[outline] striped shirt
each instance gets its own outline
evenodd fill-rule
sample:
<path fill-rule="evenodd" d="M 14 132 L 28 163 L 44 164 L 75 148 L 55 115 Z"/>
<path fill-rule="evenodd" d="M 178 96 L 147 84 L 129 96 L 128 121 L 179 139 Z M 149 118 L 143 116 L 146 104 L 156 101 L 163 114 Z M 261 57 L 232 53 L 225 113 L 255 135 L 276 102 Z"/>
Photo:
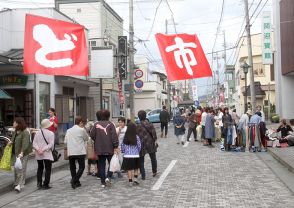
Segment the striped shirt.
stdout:
<path fill-rule="evenodd" d="M 137 144 L 135 145 L 129 145 L 122 143 L 121 146 L 121 152 L 123 153 L 123 157 L 126 158 L 139 158 L 139 154 L 141 149 L 141 144 L 140 139 L 137 135 Z"/>

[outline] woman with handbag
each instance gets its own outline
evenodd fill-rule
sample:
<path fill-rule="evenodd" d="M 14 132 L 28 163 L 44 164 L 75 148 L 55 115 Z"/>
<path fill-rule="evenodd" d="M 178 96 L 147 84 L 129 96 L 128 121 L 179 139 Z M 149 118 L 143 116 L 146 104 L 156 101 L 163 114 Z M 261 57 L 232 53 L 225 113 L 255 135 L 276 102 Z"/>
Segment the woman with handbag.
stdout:
<path fill-rule="evenodd" d="M 51 175 L 52 163 L 54 160 L 52 153 L 52 149 L 54 148 L 54 133 L 49 130 L 50 126 L 54 125 L 53 124 L 49 119 L 43 119 L 41 123 L 41 128 L 36 134 L 34 138 L 33 145 L 34 150 L 35 148 L 35 157 L 38 163 L 37 176 L 37 185 L 38 189 L 50 189 L 51 187 L 49 186 Z M 42 177 L 44 169 L 45 167 L 45 177 L 43 183 L 42 182 Z"/>
<path fill-rule="evenodd" d="M 79 180 L 82 175 L 85 168 L 85 163 L 86 151 L 85 144 L 89 137 L 84 127 L 85 123 L 86 125 L 86 120 L 81 117 L 82 116 L 77 116 L 75 119 L 75 125 L 71 128 L 67 130 L 64 143 L 65 143 L 67 147 L 67 151 L 69 159 L 70 170 L 72 178 L 71 181 L 71 185 L 73 189 L 74 189 L 81 186 L 80 180 Z M 76 162 L 78 162 L 79 167 L 78 171 L 76 171 Z"/>
<path fill-rule="evenodd" d="M 141 141 L 140 162 L 141 162 L 140 169 L 142 180 L 145 180 L 146 177 L 144 163 L 144 158 L 146 154 L 149 154 L 151 161 L 153 176 L 154 178 L 157 174 L 157 163 L 156 154 L 158 146 L 156 142 L 157 141 L 157 137 L 155 129 L 152 123 L 149 122 L 146 118 L 146 111 L 142 110 L 138 111 L 138 116 L 140 120 L 140 124 L 137 125 L 137 133 Z"/>
<path fill-rule="evenodd" d="M 15 130 L 12 135 L 12 139 L 9 145 L 13 145 L 12 149 L 12 153 L 15 157 L 15 159 L 20 158 L 22 166 L 22 169 L 19 169 L 15 168 L 15 180 L 14 184 L 15 188 L 14 187 L 15 191 L 20 192 L 22 188 L 24 188 L 26 176 L 26 169 L 29 155 L 32 151 L 32 147 L 30 138 L 30 134 L 26 128 L 26 124 L 24 119 L 22 117 L 19 117 L 15 118 L 13 123 L 13 127 Z"/>

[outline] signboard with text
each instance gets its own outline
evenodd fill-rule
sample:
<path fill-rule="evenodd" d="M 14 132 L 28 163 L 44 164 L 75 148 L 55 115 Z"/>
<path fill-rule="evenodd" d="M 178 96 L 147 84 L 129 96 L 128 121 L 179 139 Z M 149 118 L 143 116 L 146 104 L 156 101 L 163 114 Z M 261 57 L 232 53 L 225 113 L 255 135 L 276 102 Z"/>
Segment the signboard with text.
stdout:
<path fill-rule="evenodd" d="M 267 11 L 265 11 L 264 13 L 263 11 L 262 22 L 262 26 L 263 36 L 262 41 L 263 39 L 262 50 L 263 64 L 273 64 L 272 46 L 271 39 L 271 32 L 272 28 L 271 23 L 271 12 Z"/>

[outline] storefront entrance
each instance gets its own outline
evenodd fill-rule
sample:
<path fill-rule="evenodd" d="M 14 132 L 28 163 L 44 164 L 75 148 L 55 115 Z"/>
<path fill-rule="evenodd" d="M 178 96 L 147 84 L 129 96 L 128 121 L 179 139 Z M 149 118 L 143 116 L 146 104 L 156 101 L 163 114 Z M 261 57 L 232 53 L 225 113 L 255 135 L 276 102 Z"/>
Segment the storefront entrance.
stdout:
<path fill-rule="evenodd" d="M 22 117 L 24 118 L 26 122 L 28 127 L 33 127 L 34 125 L 34 119 L 33 90 L 19 89 L 5 89 L 5 91 L 13 98 L 11 99 L 0 99 L 0 121 L 3 121 L 5 126 L 12 126 L 14 118 L 17 117 Z"/>

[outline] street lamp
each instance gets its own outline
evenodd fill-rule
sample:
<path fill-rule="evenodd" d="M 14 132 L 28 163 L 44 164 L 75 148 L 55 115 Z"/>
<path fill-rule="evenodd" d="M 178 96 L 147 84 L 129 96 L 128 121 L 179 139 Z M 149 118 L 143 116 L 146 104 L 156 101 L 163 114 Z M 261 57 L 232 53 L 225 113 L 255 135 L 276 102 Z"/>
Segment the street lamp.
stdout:
<path fill-rule="evenodd" d="M 245 86 L 244 101 L 244 110 L 246 114 L 247 111 L 247 75 L 250 65 L 248 65 L 245 61 L 244 64 L 241 66 L 243 70 L 245 77 Z"/>

